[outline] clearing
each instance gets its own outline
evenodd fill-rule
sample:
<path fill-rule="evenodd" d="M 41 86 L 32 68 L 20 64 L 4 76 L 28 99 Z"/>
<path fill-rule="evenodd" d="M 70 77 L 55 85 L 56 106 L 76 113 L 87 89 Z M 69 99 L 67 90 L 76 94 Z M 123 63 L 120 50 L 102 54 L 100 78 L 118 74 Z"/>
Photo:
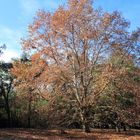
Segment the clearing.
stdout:
<path fill-rule="evenodd" d="M 0 129 L 0 140 L 140 140 L 140 130 L 134 130 L 123 132 L 117 133 L 113 130 L 97 130 L 97 129 L 88 134 L 85 133 L 80 130 L 66 130 L 66 134 L 61 134 L 59 130 L 53 130 L 35 129 L 25 129 L 19 128 L 21 129 L 13 128 L 11 129 Z"/>

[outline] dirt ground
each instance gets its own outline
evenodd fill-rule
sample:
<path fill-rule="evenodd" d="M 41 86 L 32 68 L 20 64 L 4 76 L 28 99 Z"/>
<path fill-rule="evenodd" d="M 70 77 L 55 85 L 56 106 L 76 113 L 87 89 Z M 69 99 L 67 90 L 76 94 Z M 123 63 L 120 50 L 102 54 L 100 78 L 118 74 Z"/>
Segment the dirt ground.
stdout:
<path fill-rule="evenodd" d="M 91 133 L 87 134 L 83 132 L 80 130 L 66 130 L 66 132 L 65 134 L 61 134 L 61 132 L 57 130 L 53 130 L 35 129 L 25 129 L 19 128 L 21 129 L 0 129 L 0 140 L 140 140 L 140 130 L 132 130 L 130 131 L 117 133 L 113 130 L 93 130 Z"/>

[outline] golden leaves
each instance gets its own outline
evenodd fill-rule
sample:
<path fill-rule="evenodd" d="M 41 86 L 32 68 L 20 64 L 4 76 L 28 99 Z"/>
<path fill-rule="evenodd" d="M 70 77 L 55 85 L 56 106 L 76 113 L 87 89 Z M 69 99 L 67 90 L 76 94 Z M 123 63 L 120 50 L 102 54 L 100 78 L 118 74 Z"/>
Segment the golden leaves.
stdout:
<path fill-rule="evenodd" d="M 103 21 L 103 26 L 106 27 L 108 27 L 110 25 L 111 17 L 109 13 L 105 13 L 103 16 L 103 19 L 102 23 Z"/>
<path fill-rule="evenodd" d="M 54 32 L 57 33 L 55 32 L 60 32 L 61 33 L 65 32 L 66 27 L 65 29 L 65 27 L 67 20 L 69 17 L 69 12 L 62 7 L 60 6 L 54 14 L 52 18 L 51 24 Z"/>
<path fill-rule="evenodd" d="M 52 84 L 52 86 L 55 90 L 55 93 L 59 94 L 63 92 L 61 88 L 63 84 L 67 84 L 71 89 L 71 93 L 76 94 L 83 97 L 84 89 L 88 89 L 89 94 L 97 92 L 98 93 L 110 82 L 118 77 L 125 76 L 126 72 L 123 68 L 119 69 L 115 63 L 115 66 L 105 63 L 113 49 L 116 53 L 119 49 L 121 52 L 124 48 L 124 43 L 126 38 L 129 43 L 130 40 L 125 36 L 129 36 L 126 31 L 124 27 L 126 22 L 118 13 L 111 14 L 103 12 L 99 10 L 93 10 L 92 5 L 90 0 L 69 0 L 67 7 L 60 6 L 55 12 L 51 14 L 43 11 L 39 11 L 36 16 L 33 23 L 29 27 L 29 37 L 22 42 L 23 48 L 32 53 L 31 57 L 31 61 L 29 66 L 22 64 L 18 67 L 16 67 L 15 72 L 20 78 L 21 74 L 29 84 L 33 86 L 37 85 L 37 82 L 41 82 L 41 84 Z M 99 67 L 100 72 L 96 72 L 96 67 Z M 36 75 L 37 75 L 36 79 L 32 81 Z M 95 73 L 92 76 L 92 72 Z M 40 74 L 39 76 L 36 74 Z"/>
<path fill-rule="evenodd" d="M 31 56 L 31 61 L 35 61 L 39 59 L 40 59 L 41 55 L 39 52 L 34 54 Z"/>

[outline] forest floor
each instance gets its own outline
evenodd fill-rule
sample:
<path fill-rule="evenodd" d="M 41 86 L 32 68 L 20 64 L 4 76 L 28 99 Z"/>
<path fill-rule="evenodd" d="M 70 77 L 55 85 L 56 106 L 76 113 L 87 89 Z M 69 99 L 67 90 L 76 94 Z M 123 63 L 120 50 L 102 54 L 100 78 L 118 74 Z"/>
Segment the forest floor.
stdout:
<path fill-rule="evenodd" d="M 99 130 L 95 130 L 90 133 L 87 134 L 83 132 L 80 130 L 66 130 L 66 132 L 65 134 L 61 134 L 60 131 L 56 130 L 52 130 L 36 129 L 21 129 L 23 128 L 17 129 L 12 128 L 10 129 L 0 129 L 0 140 L 140 140 L 140 130 L 134 130 L 123 132 L 117 133 L 113 130 L 103 130 L 105 129 Z"/>

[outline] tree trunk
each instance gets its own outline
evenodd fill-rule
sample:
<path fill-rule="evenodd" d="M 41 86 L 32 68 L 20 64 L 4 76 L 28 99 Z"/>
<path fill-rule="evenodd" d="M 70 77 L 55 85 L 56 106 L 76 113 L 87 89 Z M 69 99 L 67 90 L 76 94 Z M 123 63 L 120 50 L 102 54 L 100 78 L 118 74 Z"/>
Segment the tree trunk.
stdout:
<path fill-rule="evenodd" d="M 11 115 L 9 107 L 8 107 L 6 111 L 7 111 L 7 115 L 8 123 L 8 127 L 11 127 Z"/>
<path fill-rule="evenodd" d="M 11 127 L 11 113 L 8 99 L 5 99 L 5 111 L 6 109 L 8 123 L 8 127 Z"/>
<path fill-rule="evenodd" d="M 31 126 L 31 100 L 29 98 L 28 109 L 28 128 L 32 127 Z"/>
<path fill-rule="evenodd" d="M 83 131 L 87 133 L 90 133 L 91 132 L 90 129 L 89 125 L 87 123 L 83 123 Z"/>
<path fill-rule="evenodd" d="M 128 126 L 129 132 L 131 130 L 131 126 L 129 124 Z"/>
<path fill-rule="evenodd" d="M 88 122 L 87 124 L 87 119 L 85 115 L 83 114 L 86 114 L 81 112 L 80 114 L 81 118 L 82 126 L 84 132 L 89 133 L 90 133 L 90 128 Z"/>
<path fill-rule="evenodd" d="M 120 129 L 119 124 L 116 124 L 115 128 L 116 130 L 116 132 L 120 132 Z"/>
<path fill-rule="evenodd" d="M 126 127 L 125 123 L 121 124 L 123 125 L 123 131 L 126 131 Z"/>

